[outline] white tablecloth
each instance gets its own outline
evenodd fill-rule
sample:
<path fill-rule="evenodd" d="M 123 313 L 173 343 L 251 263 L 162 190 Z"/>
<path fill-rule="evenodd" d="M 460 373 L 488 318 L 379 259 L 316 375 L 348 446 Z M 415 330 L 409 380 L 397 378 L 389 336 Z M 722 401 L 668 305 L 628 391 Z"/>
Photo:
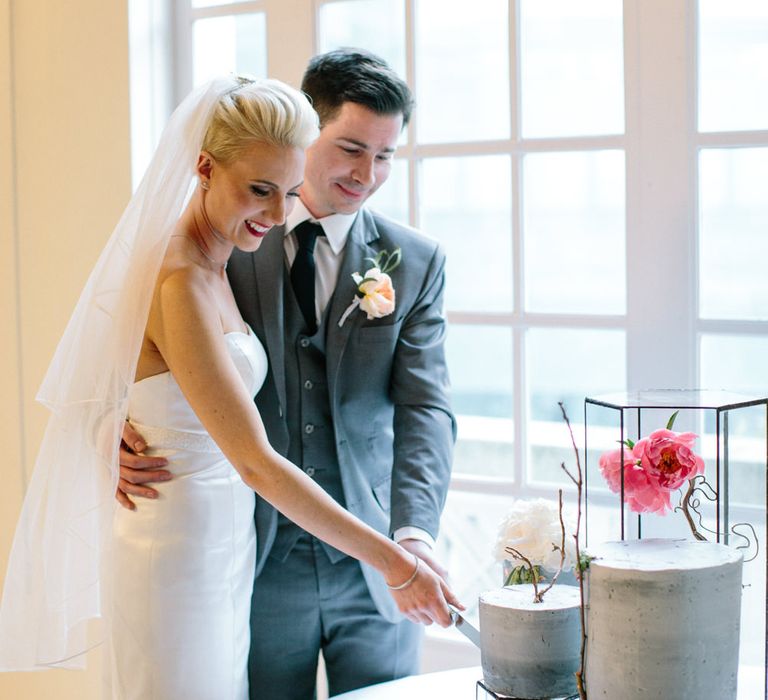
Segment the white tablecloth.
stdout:
<path fill-rule="evenodd" d="M 475 700 L 476 682 L 482 679 L 482 669 L 478 666 L 473 667 L 418 675 L 379 684 L 335 696 L 330 700 Z"/>

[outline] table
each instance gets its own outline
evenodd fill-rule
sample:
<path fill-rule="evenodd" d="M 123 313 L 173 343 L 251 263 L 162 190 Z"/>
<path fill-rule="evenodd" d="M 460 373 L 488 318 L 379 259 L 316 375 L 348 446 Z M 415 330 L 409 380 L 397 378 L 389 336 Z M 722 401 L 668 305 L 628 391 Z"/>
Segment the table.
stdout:
<path fill-rule="evenodd" d="M 477 680 L 482 680 L 482 669 L 479 665 L 473 667 L 423 674 L 383 683 L 334 696 L 329 700 L 475 700 Z M 763 666 L 751 667 L 741 666 L 739 675 L 738 700 L 754 700 L 761 697 L 765 680 Z"/>
<path fill-rule="evenodd" d="M 475 700 L 476 686 L 478 680 L 482 679 L 482 670 L 480 666 L 468 667 L 470 668 L 455 669 L 412 676 L 367 687 L 334 696 L 331 700 L 437 700 Z"/>

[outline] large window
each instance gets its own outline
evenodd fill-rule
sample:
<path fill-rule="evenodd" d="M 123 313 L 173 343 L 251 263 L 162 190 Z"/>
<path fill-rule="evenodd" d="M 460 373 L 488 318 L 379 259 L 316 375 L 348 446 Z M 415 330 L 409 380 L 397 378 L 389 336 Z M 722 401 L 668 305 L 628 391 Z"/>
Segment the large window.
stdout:
<path fill-rule="evenodd" d="M 586 394 L 627 387 L 626 165 L 625 92 L 622 3 L 608 0 L 579 3 L 563 2 L 479 0 L 469 8 L 433 0 L 339 0 L 320 4 L 318 16 L 318 50 L 356 44 L 374 47 L 408 78 L 417 96 L 417 114 L 398 152 L 400 165 L 390 185 L 371 204 L 441 240 L 448 254 L 447 310 L 450 324 L 448 352 L 459 431 L 452 490 L 444 517 L 440 548 L 461 594 L 471 601 L 481 589 L 498 584 L 500 572 L 489 556 L 497 524 L 512 495 L 553 495 L 563 480 L 559 462 L 572 459 L 556 401 L 564 399 L 576 424 L 582 419 L 581 401 Z"/>
<path fill-rule="evenodd" d="M 291 43 L 290 27 L 297 27 L 296 51 L 303 55 L 349 45 L 363 46 L 385 57 L 414 89 L 418 111 L 402 137 L 391 179 L 370 204 L 440 240 L 448 253 L 448 351 L 459 430 L 453 481 L 439 545 L 460 595 L 471 602 L 482 589 L 499 584 L 500 570 L 489 557 L 497 523 L 512 496 L 550 495 L 565 481 L 558 464 L 573 460 L 556 401 L 564 400 L 580 438 L 584 396 L 623 389 L 709 387 L 763 394 L 768 390 L 768 278 L 764 270 L 768 249 L 768 7 L 763 0 L 674 0 L 652 3 L 641 0 L 341 0 L 236 2 L 177 0 L 182 21 L 177 44 L 188 53 L 175 82 L 183 88 L 222 67 L 274 75 L 279 63 L 266 64 L 265 41 Z M 749 478 L 762 479 L 755 468 L 762 457 L 747 445 L 744 452 L 745 514 L 751 508 Z M 269 33 L 271 24 L 287 33 Z"/>

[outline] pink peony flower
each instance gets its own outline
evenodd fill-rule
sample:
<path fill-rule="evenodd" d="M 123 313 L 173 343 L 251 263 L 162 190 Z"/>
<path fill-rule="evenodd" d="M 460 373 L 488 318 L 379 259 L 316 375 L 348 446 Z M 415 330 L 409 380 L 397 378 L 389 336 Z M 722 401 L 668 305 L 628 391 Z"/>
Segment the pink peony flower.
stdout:
<path fill-rule="evenodd" d="M 638 461 L 628 448 L 618 449 L 602 454 L 599 460 L 599 468 L 609 487 L 612 492 L 616 493 L 620 492 L 622 459 L 621 455 L 623 454 L 625 471 Z M 625 494 L 626 492 L 626 482 L 625 484 Z"/>
<path fill-rule="evenodd" d="M 640 439 L 630 450 L 626 447 L 604 453 L 599 459 L 599 467 L 610 489 L 616 493 L 620 492 L 622 468 L 624 476 L 624 499 L 633 512 L 642 513 L 651 512 L 663 515 L 671 509 L 671 493 L 681 487 L 689 480 L 704 471 L 704 463 L 701 457 L 693 452 L 693 445 L 697 436 L 693 433 L 676 433 L 668 429 L 653 431 L 647 438 Z"/>
<path fill-rule="evenodd" d="M 662 486 L 647 473 L 641 465 L 633 464 L 625 469 L 625 501 L 633 512 L 640 513 L 650 512 L 665 515 L 671 508 L 671 491 Z"/>
<path fill-rule="evenodd" d="M 651 479 L 644 468 L 638 464 L 638 459 L 629 448 L 623 448 L 604 453 L 599 460 L 599 467 L 603 476 L 612 492 L 619 493 L 621 489 L 621 472 L 623 455 L 624 482 L 624 500 L 632 511 L 637 513 L 650 512 L 664 514 L 671 509 L 670 492 L 667 488 L 661 487 L 657 480 Z"/>
<path fill-rule="evenodd" d="M 701 457 L 693 452 L 693 444 L 697 436 L 693 433 L 678 433 L 665 429 L 652 432 L 647 438 L 640 439 L 634 446 L 632 452 L 635 458 L 647 473 L 650 480 L 654 481 L 661 487 L 671 490 L 675 490 L 679 488 L 689 479 L 704 472 L 704 463 Z"/>

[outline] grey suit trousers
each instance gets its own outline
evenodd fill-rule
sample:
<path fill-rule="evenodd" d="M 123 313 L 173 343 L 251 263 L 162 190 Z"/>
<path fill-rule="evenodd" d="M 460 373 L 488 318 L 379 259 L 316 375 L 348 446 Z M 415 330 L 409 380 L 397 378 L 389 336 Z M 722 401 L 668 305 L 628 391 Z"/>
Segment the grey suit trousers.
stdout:
<path fill-rule="evenodd" d="M 407 621 L 392 624 L 383 618 L 375 607 L 358 562 L 348 556 L 333 565 L 317 540 L 305 533 L 283 563 L 270 556 L 254 588 L 251 616 L 253 632 L 249 664 L 250 700 L 313 700 L 319 648 L 323 652 L 331 696 L 373 683 L 383 682 L 418 672 L 422 627 Z"/>

